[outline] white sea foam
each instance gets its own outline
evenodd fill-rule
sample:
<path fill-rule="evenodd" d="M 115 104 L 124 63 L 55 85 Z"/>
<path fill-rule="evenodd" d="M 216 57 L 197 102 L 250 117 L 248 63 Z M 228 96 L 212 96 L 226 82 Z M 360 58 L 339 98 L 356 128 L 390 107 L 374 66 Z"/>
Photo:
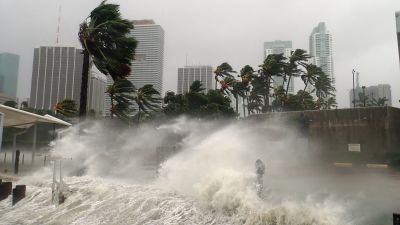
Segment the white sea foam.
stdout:
<path fill-rule="evenodd" d="M 139 128 L 123 130 L 104 129 L 102 125 L 97 124 L 87 127 L 83 136 L 74 128 L 61 140 L 55 143 L 54 152 L 59 155 L 73 160 L 64 160 L 64 172 L 71 175 L 63 180 L 68 184 L 70 191 L 64 204 L 56 206 L 51 203 L 51 169 L 39 171 L 18 182 L 27 184 L 27 197 L 11 208 L 11 198 L 0 203 L 0 224 L 179 224 L 235 224 L 258 225 L 264 224 L 279 225 L 338 225 L 363 224 L 377 225 L 373 221 L 378 217 L 385 225 L 390 216 L 369 206 L 372 200 L 370 196 L 379 192 L 373 188 L 375 179 L 379 182 L 387 181 L 376 177 L 358 178 L 351 176 L 338 176 L 310 169 L 306 165 L 314 161 L 313 154 L 309 152 L 295 130 L 285 128 L 281 123 L 252 123 L 248 121 L 226 124 L 214 122 L 196 121 L 181 118 L 173 122 L 156 127 L 146 126 Z M 265 187 L 262 198 L 258 197 L 255 185 L 256 177 L 254 163 L 259 158 L 266 163 Z M 162 163 L 156 175 L 156 150 L 158 146 L 176 144 L 181 149 Z M 391 196 L 394 189 L 387 188 L 380 198 L 372 201 L 386 210 L 400 206 Z M 398 182 L 386 183 L 395 186 Z M 77 173 L 85 176 L 72 176 Z"/>

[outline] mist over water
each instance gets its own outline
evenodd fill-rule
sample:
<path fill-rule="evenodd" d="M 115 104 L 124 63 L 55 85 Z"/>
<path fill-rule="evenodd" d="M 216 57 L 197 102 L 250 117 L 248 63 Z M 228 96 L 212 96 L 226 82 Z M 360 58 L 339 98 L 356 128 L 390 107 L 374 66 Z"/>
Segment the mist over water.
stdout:
<path fill-rule="evenodd" d="M 0 211 L 4 212 L 3 217 L 7 224 L 249 224 L 292 224 L 321 224 L 325 225 L 368 224 L 372 225 L 391 224 L 391 214 L 400 208 L 399 178 L 386 173 L 356 173 L 331 171 L 330 167 L 320 165 L 317 155 L 307 148 L 307 141 L 299 131 L 279 121 L 254 122 L 250 121 L 225 122 L 192 120 L 184 117 L 160 126 L 142 126 L 138 128 L 110 128 L 98 123 L 85 126 L 83 136 L 79 127 L 72 128 L 64 134 L 62 139 L 55 142 L 53 154 L 65 158 L 63 164 L 65 179 L 70 191 L 64 204 L 56 206 L 51 203 L 51 172 L 48 168 L 22 179 L 19 183 L 27 184 L 27 197 L 12 208 L 7 201 L 0 202 Z M 264 177 L 264 189 L 261 197 L 257 196 L 255 165 L 256 159 L 261 159 L 266 165 L 266 173 Z M 177 150 L 158 165 L 157 149 L 161 146 L 168 150 L 175 145 Z"/>

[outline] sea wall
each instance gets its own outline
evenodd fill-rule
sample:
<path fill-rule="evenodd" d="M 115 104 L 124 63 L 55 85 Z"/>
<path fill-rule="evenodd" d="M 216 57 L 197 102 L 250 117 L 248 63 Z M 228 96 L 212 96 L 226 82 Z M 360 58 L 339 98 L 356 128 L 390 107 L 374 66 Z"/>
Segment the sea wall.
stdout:
<path fill-rule="evenodd" d="M 387 157 L 393 155 L 400 155 L 400 109 L 392 107 L 369 107 L 365 108 L 351 108 L 345 109 L 323 110 L 298 111 L 288 112 L 275 112 L 256 115 L 252 115 L 250 119 L 260 120 L 277 119 L 290 122 L 295 122 L 300 131 L 308 140 L 310 150 L 317 151 L 323 153 L 324 157 L 339 160 L 350 157 L 355 157 L 364 161 L 387 161 Z M 349 144 L 360 144 L 360 152 L 349 152 Z"/>

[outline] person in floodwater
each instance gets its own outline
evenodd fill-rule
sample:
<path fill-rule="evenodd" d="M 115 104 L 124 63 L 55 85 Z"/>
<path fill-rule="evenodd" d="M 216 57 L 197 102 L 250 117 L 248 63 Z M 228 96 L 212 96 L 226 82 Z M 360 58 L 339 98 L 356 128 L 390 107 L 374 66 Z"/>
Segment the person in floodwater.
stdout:
<path fill-rule="evenodd" d="M 259 159 L 257 159 L 255 163 L 257 177 L 256 186 L 256 190 L 259 197 L 261 197 L 261 196 L 263 189 L 263 176 L 265 172 L 265 164 Z"/>

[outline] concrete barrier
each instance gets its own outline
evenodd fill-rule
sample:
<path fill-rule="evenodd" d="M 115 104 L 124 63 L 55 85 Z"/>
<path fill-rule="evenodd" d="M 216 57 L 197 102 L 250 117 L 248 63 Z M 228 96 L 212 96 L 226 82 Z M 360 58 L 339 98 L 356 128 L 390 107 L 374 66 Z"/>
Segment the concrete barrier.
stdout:
<path fill-rule="evenodd" d="M 24 198 L 25 198 L 26 194 L 26 185 L 16 185 L 16 186 L 13 190 L 12 201 L 12 205 L 14 205 L 19 201 Z"/>
<path fill-rule="evenodd" d="M 8 197 L 12 192 L 12 182 L 2 182 L 0 185 L 0 201 L 8 198 Z"/>

